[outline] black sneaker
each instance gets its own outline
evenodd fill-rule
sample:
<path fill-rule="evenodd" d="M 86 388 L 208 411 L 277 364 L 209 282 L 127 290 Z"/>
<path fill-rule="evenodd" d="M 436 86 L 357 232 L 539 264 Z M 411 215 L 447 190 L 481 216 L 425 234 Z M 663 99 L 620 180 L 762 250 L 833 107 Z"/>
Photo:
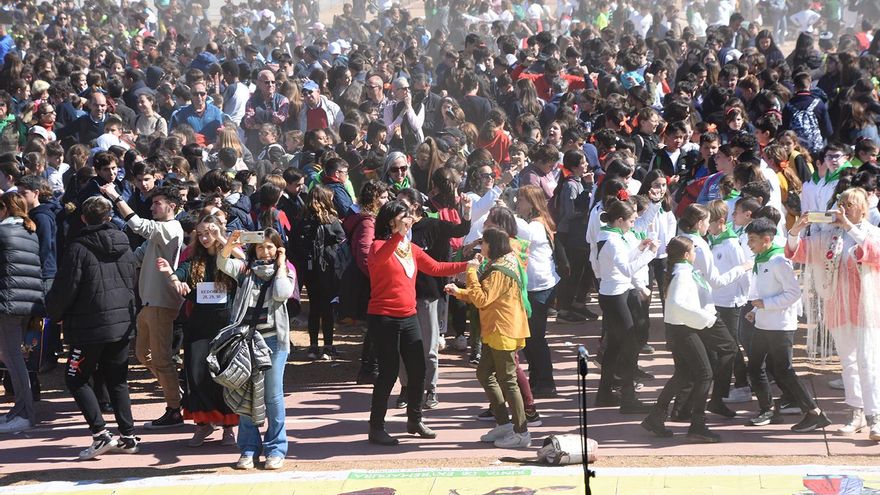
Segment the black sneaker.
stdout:
<path fill-rule="evenodd" d="M 638 380 L 654 380 L 655 376 L 649 372 L 648 372 L 641 368 L 637 368 L 637 369 L 634 373 L 634 378 Z"/>
<path fill-rule="evenodd" d="M 408 404 L 407 399 L 407 387 L 403 386 L 405 387 L 401 387 L 401 390 L 396 402 L 396 408 L 401 409 L 406 408 Z"/>
<path fill-rule="evenodd" d="M 640 350 L 640 354 L 642 354 L 651 355 L 655 353 L 655 348 L 648 344 L 646 344 L 642 346 Z"/>
<path fill-rule="evenodd" d="M 356 384 L 359 385 L 369 384 L 370 385 L 375 384 L 376 380 L 379 374 L 375 372 L 371 372 L 360 370 L 356 379 Z"/>
<path fill-rule="evenodd" d="M 619 414 L 642 414 L 649 413 L 653 409 L 653 405 L 648 403 L 642 402 L 638 400 L 628 400 L 626 401 L 622 401 L 619 410 Z"/>
<path fill-rule="evenodd" d="M 691 411 L 682 409 L 681 410 L 673 409 L 673 410 L 668 419 L 670 422 L 688 423 L 691 421 L 692 415 Z"/>
<path fill-rule="evenodd" d="M 559 310 L 557 317 L 557 322 L 572 323 L 579 323 L 584 322 L 588 319 L 586 316 L 574 311 L 568 310 Z"/>
<path fill-rule="evenodd" d="M 492 413 L 491 409 L 487 409 L 477 415 L 477 419 L 481 421 L 490 421 L 494 422 L 495 420 L 494 414 Z"/>
<path fill-rule="evenodd" d="M 760 411 L 759 414 L 753 417 L 748 420 L 748 424 L 752 426 L 765 426 L 771 424 L 774 415 L 773 411 L 769 410 Z"/>
<path fill-rule="evenodd" d="M 536 411 L 530 412 L 526 411 L 527 427 L 534 427 L 541 426 L 542 422 L 540 414 Z M 493 418 L 494 420 L 494 415 Z"/>
<path fill-rule="evenodd" d="M 547 314 L 547 318 L 550 319 L 555 319 L 558 317 L 558 313 L 556 309 L 551 307 L 552 308 L 548 308 Z"/>
<path fill-rule="evenodd" d="M 323 354 L 328 356 L 332 358 L 332 359 L 336 359 L 340 357 L 340 355 L 336 347 L 337 346 L 324 346 L 323 350 Z"/>
<path fill-rule="evenodd" d="M 317 346 L 309 346 L 307 354 L 307 358 L 310 360 L 317 360 L 321 357 L 320 356 Z"/>
<path fill-rule="evenodd" d="M 478 367 L 481 359 L 481 354 L 472 351 L 469 358 L 468 362 L 469 366 L 474 367 Z"/>
<path fill-rule="evenodd" d="M 114 413 L 114 409 L 111 403 L 107 402 L 103 403 L 99 404 L 100 409 L 103 414 L 112 414 Z"/>
<path fill-rule="evenodd" d="M 789 415 L 793 415 L 802 414 L 800 407 L 793 401 L 785 398 L 781 398 L 775 401 L 775 406 L 778 410 L 778 414 Z"/>
<path fill-rule="evenodd" d="M 439 404 L 437 393 L 432 390 L 426 392 L 425 398 L 423 404 L 423 409 L 435 409 Z"/>
<path fill-rule="evenodd" d="M 703 426 L 690 429 L 687 434 L 688 439 L 695 442 L 706 443 L 717 443 L 722 440 L 718 434 L 711 431 L 704 425 Z"/>
<path fill-rule="evenodd" d="M 736 416 L 736 412 L 727 407 L 723 402 L 719 401 L 711 401 L 707 404 L 706 411 L 728 418 L 733 418 Z"/>
<path fill-rule="evenodd" d="M 78 460 L 90 460 L 116 447 L 117 441 L 110 433 L 105 430 L 100 433 L 92 436 L 93 440 L 92 444 L 86 449 L 80 452 L 78 456 Z"/>
<path fill-rule="evenodd" d="M 673 432 L 665 427 L 664 421 L 662 419 L 661 415 L 653 411 L 640 423 L 641 427 L 661 438 L 668 438 L 673 436 Z"/>
<path fill-rule="evenodd" d="M 831 423 L 830 419 L 826 416 L 824 412 L 820 412 L 819 414 L 806 413 L 801 421 L 791 427 L 792 431 L 800 433 L 810 432 L 830 425 Z"/>
<path fill-rule="evenodd" d="M 588 309 L 585 308 L 581 310 L 578 310 L 578 312 L 584 315 L 587 319 L 587 320 L 594 321 L 599 319 L 599 315 L 593 312 Z"/>
<path fill-rule="evenodd" d="M 149 430 L 153 430 L 171 428 L 182 426 L 184 422 L 179 408 L 174 409 L 170 408 L 166 408 L 166 411 L 161 418 L 146 423 L 144 427 Z"/>
<path fill-rule="evenodd" d="M 139 448 L 140 438 L 135 436 L 122 436 L 118 438 L 116 446 L 112 449 L 112 453 L 134 454 L 139 452 Z"/>

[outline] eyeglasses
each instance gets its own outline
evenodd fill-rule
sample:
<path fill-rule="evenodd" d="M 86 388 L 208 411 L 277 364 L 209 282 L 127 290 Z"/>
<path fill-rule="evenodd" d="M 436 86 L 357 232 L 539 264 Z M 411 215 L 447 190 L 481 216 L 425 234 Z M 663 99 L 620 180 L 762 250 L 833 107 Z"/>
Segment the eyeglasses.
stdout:
<path fill-rule="evenodd" d="M 845 155 L 841 153 L 829 153 L 825 155 L 826 158 L 832 160 L 837 160 L 843 158 Z"/>
<path fill-rule="evenodd" d="M 277 81 L 273 80 L 261 80 L 260 82 L 264 84 L 271 85 L 275 85 Z"/>
<path fill-rule="evenodd" d="M 195 92 L 194 95 L 199 97 L 203 97 L 207 96 L 207 92 Z"/>
<path fill-rule="evenodd" d="M 477 174 L 477 177 L 481 179 L 493 179 L 495 178 L 494 174 L 490 173 L 481 173 Z"/>
<path fill-rule="evenodd" d="M 393 167 L 389 168 L 389 171 L 392 172 L 406 172 L 408 168 L 407 166 L 401 166 L 397 167 Z"/>

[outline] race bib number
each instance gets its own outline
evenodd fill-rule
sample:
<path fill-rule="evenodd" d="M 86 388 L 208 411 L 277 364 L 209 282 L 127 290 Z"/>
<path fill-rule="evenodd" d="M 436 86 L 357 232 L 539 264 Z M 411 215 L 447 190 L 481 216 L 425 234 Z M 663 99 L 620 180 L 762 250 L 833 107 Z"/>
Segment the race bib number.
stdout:
<path fill-rule="evenodd" d="M 223 304 L 227 302 L 227 291 L 219 287 L 213 282 L 201 282 L 197 284 L 197 304 Z"/>

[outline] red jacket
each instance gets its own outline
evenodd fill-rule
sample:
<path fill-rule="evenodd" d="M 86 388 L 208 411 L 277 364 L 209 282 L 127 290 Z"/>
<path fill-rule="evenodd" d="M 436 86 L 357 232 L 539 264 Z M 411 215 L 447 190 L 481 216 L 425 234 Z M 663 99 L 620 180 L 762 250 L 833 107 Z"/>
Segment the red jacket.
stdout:
<path fill-rule="evenodd" d="M 525 73 L 526 65 L 520 65 L 511 72 L 511 78 L 515 81 L 519 79 L 531 79 L 535 86 L 538 97 L 546 101 L 550 101 L 553 96 L 551 93 L 550 83 L 543 73 Z M 562 78 L 566 79 L 569 85 L 569 90 L 573 91 L 579 89 L 586 89 L 586 83 L 583 77 L 569 74 L 563 74 Z"/>
<path fill-rule="evenodd" d="M 375 240 L 372 244 L 368 260 L 371 294 L 367 314 L 401 318 L 416 315 L 416 272 L 421 272 L 434 277 L 452 276 L 465 270 L 467 266 L 467 262 L 449 263 L 437 262 L 416 245 L 410 244 L 416 269 L 412 277 L 408 277 L 401 262 L 393 253 L 403 237 L 397 232 L 388 240 Z"/>

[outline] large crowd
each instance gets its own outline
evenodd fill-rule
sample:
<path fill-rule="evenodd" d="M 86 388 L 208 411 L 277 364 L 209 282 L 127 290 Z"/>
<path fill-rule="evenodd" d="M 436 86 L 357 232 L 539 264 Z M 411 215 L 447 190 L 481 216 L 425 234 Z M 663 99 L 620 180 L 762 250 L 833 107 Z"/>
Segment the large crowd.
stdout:
<path fill-rule="evenodd" d="M 371 444 L 396 445 L 384 424 L 394 386 L 402 384 L 394 406 L 406 409 L 408 434 L 436 438 L 422 412 L 438 407 L 438 352 L 447 347 L 467 354 L 490 405 L 478 418 L 496 425 L 479 439 L 505 449 L 531 446 L 530 426 L 541 425 L 536 400 L 557 396 L 547 322 L 582 324 L 600 318 L 586 307 L 595 296 L 601 309 L 600 379 L 595 405 L 647 416 L 641 426 L 660 436 L 672 436 L 666 421 L 689 421 L 689 439 L 715 443 L 721 438 L 706 427 L 706 412 L 735 418 L 728 404 L 758 400 L 750 426 L 784 422 L 784 414 L 804 414 L 792 430 L 805 433 L 831 424 L 791 365 L 794 333 L 805 322 L 809 353 L 822 359 L 837 353 L 851 420 L 837 431 L 850 436 L 868 427 L 871 440 L 880 440 L 880 316 L 869 299 L 880 282 L 879 204 L 880 36 L 871 31 L 878 16 L 867 2 L 687 2 L 656 5 L 641 1 L 513 1 L 429 0 L 420 18 L 390 1 L 346 3 L 328 26 L 319 21 L 320 2 L 304 0 L 226 0 L 217 23 L 209 21 L 207 1 L 91 2 L 86 9 L 71 2 L 21 0 L 0 11 L 0 353 L 13 406 L 0 420 L 0 433 L 22 432 L 38 423 L 39 375 L 63 361 L 65 381 L 93 436 L 79 459 L 140 450 L 127 381 L 130 350 L 158 382 L 167 411 L 144 425 L 146 431 L 196 424 L 190 447 L 200 446 L 221 427 L 223 444 L 239 447 L 238 469 L 281 467 L 287 454 L 283 375 L 291 347 L 291 327 L 302 321 L 309 329 L 308 359 L 336 360 L 335 327 L 341 317 L 365 326 L 358 383 L 373 384 L 368 433 Z M 648 342 L 649 304 L 660 298 L 675 372 L 654 405 L 638 400 L 639 385 L 652 377 L 638 356 L 656 351 Z M 308 298 L 308 319 L 299 320 L 302 295 Z M 118 433 L 110 433 L 104 414 L 114 414 Z M 788 56 L 778 47 L 793 40 Z"/>

